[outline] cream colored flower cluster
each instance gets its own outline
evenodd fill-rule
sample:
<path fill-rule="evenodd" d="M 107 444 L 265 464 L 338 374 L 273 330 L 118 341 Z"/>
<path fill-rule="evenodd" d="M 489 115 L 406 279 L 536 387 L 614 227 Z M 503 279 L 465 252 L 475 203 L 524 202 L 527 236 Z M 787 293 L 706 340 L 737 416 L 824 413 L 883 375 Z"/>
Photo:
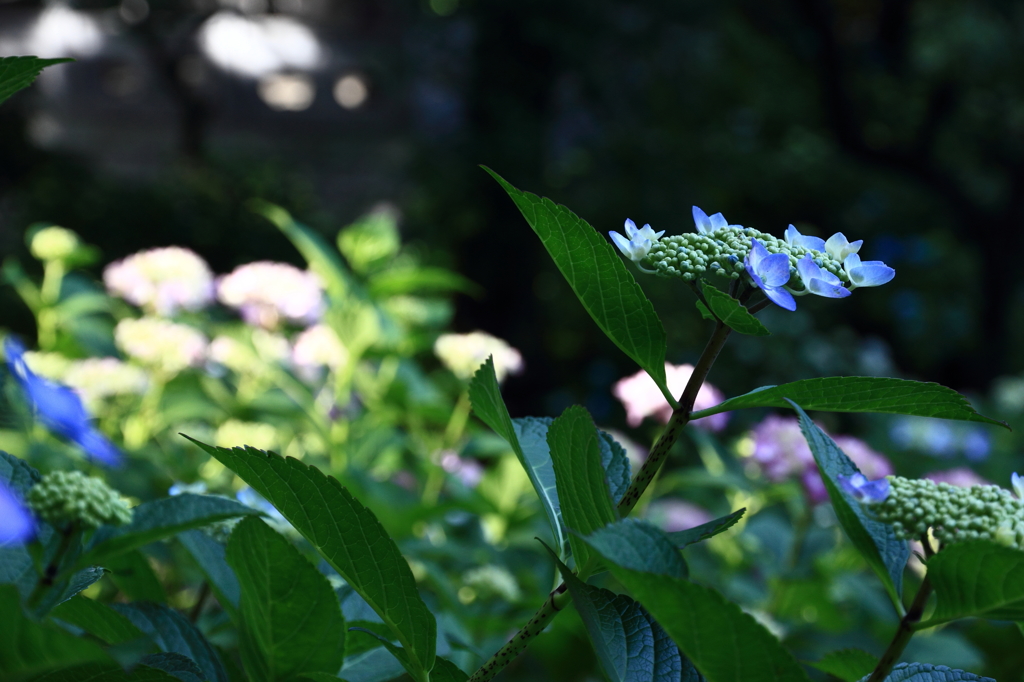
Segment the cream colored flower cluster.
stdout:
<path fill-rule="evenodd" d="M 47 474 L 31 488 L 27 497 L 27 504 L 38 517 L 57 527 L 62 527 L 69 524 L 76 524 L 84 528 L 97 528 L 103 524 L 124 525 L 132 521 L 132 512 L 120 495 L 99 478 L 88 477 L 78 471 L 56 471 Z"/>

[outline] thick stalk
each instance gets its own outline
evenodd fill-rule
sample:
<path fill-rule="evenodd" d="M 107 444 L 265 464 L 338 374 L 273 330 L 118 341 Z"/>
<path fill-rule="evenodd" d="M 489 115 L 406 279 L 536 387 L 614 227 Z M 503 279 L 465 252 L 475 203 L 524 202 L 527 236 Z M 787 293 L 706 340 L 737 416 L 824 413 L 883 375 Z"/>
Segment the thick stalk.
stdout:
<path fill-rule="evenodd" d="M 659 470 L 682 429 L 688 422 L 699 390 L 728 338 L 731 329 L 718 321 L 712 335 L 702 354 L 664 431 L 654 445 L 648 458 L 634 477 L 629 488 L 618 505 L 620 518 L 630 513 Z M 563 582 L 550 595 L 543 605 L 520 631 L 469 678 L 469 682 L 488 682 L 525 649 L 530 640 L 540 634 L 557 614 L 572 599 Z"/>

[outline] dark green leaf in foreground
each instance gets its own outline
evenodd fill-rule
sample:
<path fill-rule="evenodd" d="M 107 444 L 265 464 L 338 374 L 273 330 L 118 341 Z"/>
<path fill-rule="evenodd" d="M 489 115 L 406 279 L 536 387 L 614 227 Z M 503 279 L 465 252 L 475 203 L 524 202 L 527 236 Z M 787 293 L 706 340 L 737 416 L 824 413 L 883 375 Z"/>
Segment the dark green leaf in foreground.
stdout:
<path fill-rule="evenodd" d="M 702 292 L 708 304 L 716 317 L 733 330 L 742 334 L 757 336 L 765 336 L 770 335 L 770 331 L 738 301 L 724 292 L 711 285 L 707 285 L 702 288 Z"/>
<path fill-rule="evenodd" d="M 571 406 L 552 422 L 548 430 L 547 438 L 556 477 L 559 501 L 566 526 L 580 535 L 586 536 L 616 520 L 617 515 L 606 480 L 598 432 L 588 412 L 580 406 Z M 590 553 L 585 542 L 578 535 L 569 535 L 577 569 L 582 569 L 586 564 Z"/>
<path fill-rule="evenodd" d="M 616 441 L 609 433 L 598 431 L 602 465 L 604 469 L 606 482 L 614 506 L 625 496 L 631 482 L 631 469 L 629 459 L 624 447 Z"/>
<path fill-rule="evenodd" d="M 100 564 L 107 558 L 177 534 L 183 531 L 204 526 L 218 521 L 260 513 L 256 510 L 229 499 L 212 495 L 183 494 L 140 504 L 134 508 L 132 523 L 120 527 L 104 526 L 98 530 L 90 543 L 89 548 L 78 561 L 77 565 Z"/>
<path fill-rule="evenodd" d="M 898 538 L 890 525 L 873 518 L 863 509 L 862 505 L 840 487 L 837 480 L 840 475 L 848 477 L 860 472 L 858 468 L 827 434 L 814 424 L 799 405 L 791 403 L 798 415 L 802 431 L 817 464 L 837 517 L 844 531 L 881 580 L 894 605 L 901 604 L 903 572 L 910 552 L 908 543 Z"/>
<path fill-rule="evenodd" d="M 145 666 L 168 673 L 182 682 L 205 682 L 205 676 L 200 668 L 190 659 L 180 654 L 168 652 L 162 652 L 148 655 L 140 660 L 140 665 Z"/>
<path fill-rule="evenodd" d="M 344 659 L 345 624 L 338 601 L 328 580 L 283 537 L 257 518 L 246 518 L 233 530 L 227 549 L 227 560 L 237 575 L 241 588 L 241 657 L 247 673 L 254 682 L 272 682 L 279 679 L 288 679 L 304 672 L 338 672 Z"/>
<path fill-rule="evenodd" d="M 41 474 L 25 461 L 6 452 L 0 450 L 0 482 L 4 483 L 22 498 L 26 497 L 31 487 L 41 479 Z"/>
<path fill-rule="evenodd" d="M 509 443 L 527 474 L 540 499 L 548 519 L 555 545 L 563 552 L 567 541 L 556 488 L 554 471 L 546 439 L 550 419 L 527 418 L 513 421 L 502 398 L 493 363 L 493 358 L 489 358 L 476 372 L 470 383 L 469 396 L 474 414 Z"/>
<path fill-rule="evenodd" d="M 44 68 L 51 65 L 74 61 L 70 59 L 65 58 L 55 59 L 42 59 L 32 56 L 13 56 L 0 58 L 0 103 L 4 102 L 16 92 L 29 86 Z"/>
<path fill-rule="evenodd" d="M 197 562 L 221 605 L 231 614 L 237 614 L 240 598 L 240 587 L 236 576 L 226 562 L 225 546 L 200 530 L 191 530 L 178 535 L 179 540 Z"/>
<path fill-rule="evenodd" d="M 134 550 L 104 558 L 104 568 L 110 571 L 107 575 L 124 595 L 131 601 L 149 601 L 157 603 L 166 603 L 167 597 L 164 588 L 149 562 L 148 557 L 139 550 Z M 190 531 L 189 532 L 202 533 L 202 531 Z"/>
<path fill-rule="evenodd" d="M 652 377 L 663 390 L 666 384 L 665 372 L 666 332 L 651 303 L 626 267 L 613 245 L 601 234 L 567 208 L 550 200 L 515 188 L 491 170 L 483 168 L 505 189 L 537 235 L 589 314 L 609 338 Z"/>
<path fill-rule="evenodd" d="M 436 638 L 436 621 L 418 594 L 410 568 L 394 541 L 389 537 L 375 516 L 335 479 L 293 458 L 285 458 L 248 447 L 231 449 L 215 447 L 190 439 L 237 474 L 244 481 L 276 507 L 281 513 L 376 612 L 403 646 L 411 667 L 410 673 L 416 680 L 424 680 L 434 661 Z"/>
<path fill-rule="evenodd" d="M 108 644 L 117 644 L 134 640 L 144 636 L 142 632 L 126 617 L 106 605 L 79 595 L 74 597 L 58 606 L 51 612 L 51 616 L 81 629 Z"/>
<path fill-rule="evenodd" d="M 870 653 L 857 649 L 845 649 L 829 652 L 821 660 L 808 664 L 813 667 L 846 682 L 857 682 L 866 675 L 870 675 L 878 663 L 878 658 Z"/>
<path fill-rule="evenodd" d="M 187 682 L 161 669 L 140 664 L 127 673 L 118 663 L 101 663 L 99 664 L 85 664 L 54 671 L 37 677 L 33 677 L 31 682 Z"/>
<path fill-rule="evenodd" d="M 808 677 L 799 664 L 767 629 L 715 591 L 660 570 L 673 565 L 672 556 L 680 553 L 656 527 L 625 519 L 587 538 L 588 544 L 609 562 L 612 574 L 648 611 L 669 635 L 682 652 L 709 682 L 808 682 Z M 614 539 L 606 536 L 614 529 Z"/>
<path fill-rule="evenodd" d="M 628 597 L 583 582 L 552 553 L 554 559 L 573 599 L 573 603 L 585 626 L 605 675 L 613 682 L 670 681 L 697 682 L 703 679 L 690 663 L 681 656 L 678 648 L 642 606 Z"/>
<path fill-rule="evenodd" d="M 975 616 L 1011 620 L 1024 620 L 1024 552 L 982 540 L 954 544 L 944 548 L 928 561 L 928 574 L 937 597 L 937 608 L 931 619 L 938 622 L 969 616 Z"/>
<path fill-rule="evenodd" d="M 796 403 L 806 410 L 887 413 L 981 422 L 1007 427 L 1005 423 L 994 420 L 977 413 L 964 397 L 955 391 L 935 383 L 880 377 L 827 377 L 799 381 L 775 386 L 767 386 L 727 400 L 714 407 L 692 413 L 692 420 L 736 409 L 766 407 L 788 407 L 787 399 Z"/>
<path fill-rule="evenodd" d="M 711 312 L 704 303 L 699 300 L 695 302 L 697 307 L 698 311 L 703 319 L 711 321 L 716 321 L 717 318 Z"/>
<path fill-rule="evenodd" d="M 152 639 L 163 652 L 177 653 L 190 659 L 201 669 L 208 682 L 228 682 L 228 676 L 217 652 L 194 625 L 178 612 L 166 606 L 141 602 L 129 604 L 115 604 L 111 607 L 124 616 L 141 631 Z"/>
<path fill-rule="evenodd" d="M 997 682 L 992 678 L 984 677 L 961 670 L 950 669 L 946 666 L 917 663 L 901 663 L 896 665 L 886 678 L 885 682 Z M 862 682 L 867 680 L 871 675 L 867 675 L 863 678 Z"/>
<path fill-rule="evenodd" d="M 430 676 L 431 682 L 464 682 L 468 679 L 468 675 L 461 670 L 453 663 L 446 659 L 438 657 L 432 670 Z"/>
<path fill-rule="evenodd" d="M 747 509 L 742 508 L 727 515 L 695 527 L 680 531 L 665 533 L 673 545 L 680 549 L 684 548 L 689 545 L 697 543 L 719 534 L 733 527 L 741 518 Z"/>

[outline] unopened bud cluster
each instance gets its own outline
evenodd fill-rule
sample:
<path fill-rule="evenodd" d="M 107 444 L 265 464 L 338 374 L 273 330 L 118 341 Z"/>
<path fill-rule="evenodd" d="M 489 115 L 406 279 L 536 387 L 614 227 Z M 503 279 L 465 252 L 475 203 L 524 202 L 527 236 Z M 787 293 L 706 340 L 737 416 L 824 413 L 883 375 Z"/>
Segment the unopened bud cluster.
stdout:
<path fill-rule="evenodd" d="M 993 485 L 977 485 L 966 488 L 924 479 L 920 480 L 889 476 L 890 488 L 885 500 L 871 505 L 871 509 L 879 519 L 892 525 L 898 537 L 902 539 L 920 539 L 931 528 L 933 536 L 944 545 L 971 540 L 990 540 L 1015 549 L 1024 549 L 1024 502 L 1006 490 Z"/>
<path fill-rule="evenodd" d="M 122 525 L 132 522 L 132 512 L 120 495 L 99 478 L 89 477 L 77 471 L 56 471 L 45 475 L 31 489 L 27 497 L 28 505 L 38 517 L 59 528 L 73 523 L 84 528 L 97 528 L 103 524 Z"/>
<path fill-rule="evenodd" d="M 771 253 L 784 253 L 789 256 L 791 272 L 796 272 L 797 262 L 808 253 L 818 266 L 845 281 L 850 281 L 840 261 L 823 252 L 788 243 L 784 240 L 750 227 L 728 226 L 704 232 L 679 234 L 666 237 L 652 245 L 647 257 L 657 273 L 666 276 L 676 276 L 690 282 L 709 272 L 737 280 L 745 270 L 744 260 L 751 248 L 751 239 L 757 239 Z"/>

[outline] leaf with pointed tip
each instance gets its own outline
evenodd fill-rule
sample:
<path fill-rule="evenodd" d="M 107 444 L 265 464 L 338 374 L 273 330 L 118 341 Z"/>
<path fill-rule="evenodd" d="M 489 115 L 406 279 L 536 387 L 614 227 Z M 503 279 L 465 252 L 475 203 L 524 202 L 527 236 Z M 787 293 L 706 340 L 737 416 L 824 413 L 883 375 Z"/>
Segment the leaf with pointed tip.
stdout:
<path fill-rule="evenodd" d="M 801 429 L 816 462 L 835 512 L 840 524 L 853 544 L 867 561 L 882 582 L 893 603 L 899 611 L 901 603 L 903 572 L 910 554 L 909 543 L 898 538 L 890 525 L 871 517 L 858 502 L 839 486 L 837 477 L 841 475 L 847 477 L 860 472 L 850 458 L 811 420 L 800 406 L 789 400 L 798 415 Z"/>
<path fill-rule="evenodd" d="M 239 579 L 241 591 L 240 614 L 242 620 L 240 650 L 245 670 L 252 680 L 266 682 L 290 678 L 305 672 L 338 672 L 344 660 L 345 624 L 338 601 L 328 580 L 286 540 L 260 519 L 251 517 L 242 521 L 232 532 L 225 557 Z"/>
<path fill-rule="evenodd" d="M 690 662 L 681 655 L 678 648 L 648 612 L 638 603 L 626 596 L 585 583 L 551 553 L 573 599 L 573 603 L 585 626 L 605 675 L 613 682 L 704 682 L 702 678 Z"/>
<path fill-rule="evenodd" d="M 209 682 L 228 682 L 229 679 L 217 652 L 194 625 L 176 611 L 166 606 L 144 602 L 128 604 L 115 604 L 111 607 L 125 617 L 137 628 L 154 641 L 161 651 L 181 654 L 195 662 Z"/>
<path fill-rule="evenodd" d="M 964 397 L 955 391 L 935 383 L 880 377 L 827 377 L 799 381 L 775 386 L 766 386 L 727 400 L 714 407 L 695 412 L 690 416 L 692 420 L 736 409 L 768 407 L 788 407 L 787 399 L 801 405 L 804 409 L 821 411 L 887 413 L 981 422 L 1010 428 L 1004 423 L 978 414 Z"/>
<path fill-rule="evenodd" d="M 172 652 L 161 652 L 145 656 L 139 661 L 139 665 L 144 666 L 165 672 L 183 682 L 205 682 L 206 678 L 201 669 L 188 657 Z"/>
<path fill-rule="evenodd" d="M 431 682 L 464 682 L 468 679 L 468 675 L 460 669 L 453 663 L 446 659 L 438 657 L 436 660 L 430 676 Z"/>
<path fill-rule="evenodd" d="M 142 632 L 126 617 L 102 603 L 79 595 L 72 598 L 58 606 L 51 613 L 52 617 L 78 627 L 108 644 L 116 644 L 131 641 L 144 636 Z"/>
<path fill-rule="evenodd" d="M 695 302 L 697 307 L 698 311 L 703 319 L 711 321 L 716 321 L 717 319 L 706 306 L 699 300 Z"/>
<path fill-rule="evenodd" d="M 87 549 L 76 563 L 80 567 L 92 564 L 101 564 L 107 558 L 177 534 L 183 531 L 208 525 L 212 523 L 241 516 L 256 515 L 258 511 L 229 499 L 212 495 L 183 494 L 143 503 L 134 508 L 132 523 L 122 527 L 103 526 L 96 532 Z"/>
<path fill-rule="evenodd" d="M 372 512 L 364 506 L 337 480 L 300 461 L 247 447 L 230 449 L 211 446 L 188 438 L 221 462 L 272 504 L 374 610 L 402 644 L 412 668 L 409 672 L 414 679 L 425 680 L 434 660 L 436 641 L 436 621 L 418 593 L 408 562 Z"/>
<path fill-rule="evenodd" d="M 878 664 L 878 658 L 870 653 L 857 649 L 843 649 L 830 652 L 817 662 L 808 663 L 809 665 L 828 674 L 847 682 L 857 682 L 863 677 L 870 674 Z"/>
<path fill-rule="evenodd" d="M 667 535 L 673 545 L 680 549 L 684 548 L 689 545 L 697 543 L 715 536 L 733 527 L 741 519 L 747 508 L 742 508 L 727 515 L 695 527 L 680 531 L 668 532 Z"/>
<path fill-rule="evenodd" d="M 666 379 L 665 370 L 666 332 L 651 303 L 624 264 L 612 244 L 566 207 L 536 195 L 518 190 L 489 168 L 483 167 L 507 192 L 537 235 L 587 311 L 609 339 L 646 371 L 665 393 Z"/>
<path fill-rule="evenodd" d="M 2 103 L 18 91 L 31 85 L 36 78 L 45 67 L 57 64 L 74 61 L 68 58 L 48 59 L 43 59 L 33 56 L 13 56 L 0 58 L 0 103 Z"/>
<path fill-rule="evenodd" d="M 493 363 L 493 358 L 489 357 L 475 374 L 469 385 L 469 395 L 474 413 L 496 433 L 509 443 L 528 476 L 541 502 L 549 523 L 554 543 L 564 557 L 568 542 L 556 489 L 555 475 L 546 438 L 551 418 L 525 418 L 512 420 L 502 398 Z"/>
<path fill-rule="evenodd" d="M 703 286 L 702 292 L 708 304 L 715 315 L 721 322 L 735 331 L 745 335 L 762 336 L 770 335 L 770 331 L 738 301 L 724 292 L 711 285 Z"/>
<path fill-rule="evenodd" d="M 643 605 L 708 682 L 809 682 L 809 678 L 793 657 L 764 626 L 715 591 L 680 578 L 675 559 L 680 553 L 660 530 L 651 525 L 624 519 L 588 537 L 588 544 L 608 561 L 613 575 Z"/>
<path fill-rule="evenodd" d="M 221 605 L 233 618 L 237 616 L 240 598 L 240 589 L 236 575 L 227 564 L 225 546 L 200 530 L 191 530 L 178 535 L 179 540 L 197 562 Z"/>
<path fill-rule="evenodd" d="M 611 498 L 603 465 L 600 443 L 601 439 L 589 413 L 581 406 L 571 406 L 550 424 L 547 436 L 557 484 L 558 496 L 566 526 L 580 535 L 588 535 L 617 520 L 617 513 Z M 590 553 L 585 542 L 575 534 L 569 537 L 577 569 L 583 570 Z"/>
<path fill-rule="evenodd" d="M 969 616 L 1003 620 L 1024 620 L 1024 552 L 983 540 L 951 544 L 928 560 L 928 575 L 937 597 L 937 607 L 929 622 L 943 622 Z"/>
<path fill-rule="evenodd" d="M 896 665 L 886 678 L 884 682 L 996 682 L 996 680 L 960 670 L 952 669 L 946 666 L 917 663 L 901 663 Z M 866 682 L 871 675 L 867 675 L 859 682 Z"/>

